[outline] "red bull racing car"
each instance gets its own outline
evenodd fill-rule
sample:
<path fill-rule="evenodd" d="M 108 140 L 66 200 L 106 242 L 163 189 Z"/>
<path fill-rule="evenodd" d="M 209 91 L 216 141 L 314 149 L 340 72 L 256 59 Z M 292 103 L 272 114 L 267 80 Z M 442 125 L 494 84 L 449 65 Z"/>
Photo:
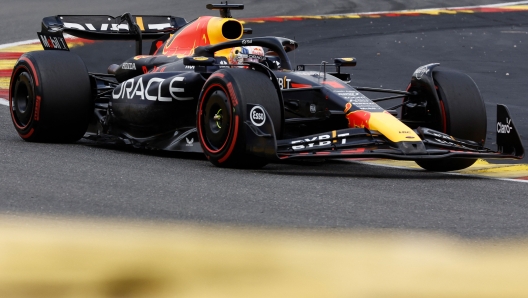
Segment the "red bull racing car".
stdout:
<path fill-rule="evenodd" d="M 293 66 L 287 54 L 299 46 L 294 40 L 274 36 L 249 38 L 243 36 L 252 32 L 231 16 L 231 9 L 242 9 L 243 5 L 225 3 L 206 6 L 220 11 L 220 17 L 205 16 L 189 22 L 182 18 L 170 16 L 134 16 L 128 13 L 118 17 L 61 15 L 44 18 L 39 36 L 44 50 L 24 54 L 15 65 L 10 86 L 9 100 L 13 125 L 23 140 L 38 142 L 75 142 L 83 137 L 102 142 L 120 142 L 138 147 L 172 151 L 201 152 L 214 164 L 221 167 L 258 168 L 270 162 L 294 159 L 323 158 L 385 158 L 416 161 L 424 169 L 435 171 L 459 170 L 470 166 L 479 158 L 506 158 L 521 159 L 524 155 L 524 148 L 506 107 L 497 105 L 497 151 L 485 147 L 486 111 L 478 88 L 470 77 L 462 73 L 431 64 L 420 67 L 415 71 L 406 90 L 394 90 L 352 86 L 349 75 L 341 70 L 356 65 L 356 58 L 339 58 L 330 63 Z M 108 67 L 108 73 L 90 73 L 79 56 L 69 52 L 64 33 L 93 40 L 135 40 L 136 56 Z M 399 104 L 388 109 L 381 108 L 376 102 L 401 97 Z M 388 94 L 373 100 L 364 95 L 364 91 Z M 142 54 L 143 43 L 146 39 L 152 41 L 149 54 Z"/>

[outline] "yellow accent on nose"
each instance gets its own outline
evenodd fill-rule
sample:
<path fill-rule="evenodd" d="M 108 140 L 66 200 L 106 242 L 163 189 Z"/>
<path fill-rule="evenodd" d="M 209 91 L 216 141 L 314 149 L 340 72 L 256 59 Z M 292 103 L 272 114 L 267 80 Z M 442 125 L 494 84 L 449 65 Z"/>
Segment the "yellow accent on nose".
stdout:
<path fill-rule="evenodd" d="M 390 114 L 386 112 L 376 112 L 371 114 L 369 121 L 369 129 L 378 131 L 386 137 L 393 142 L 410 141 L 416 142 L 421 141 L 420 137 L 410 128 L 404 124 L 396 118 Z"/>

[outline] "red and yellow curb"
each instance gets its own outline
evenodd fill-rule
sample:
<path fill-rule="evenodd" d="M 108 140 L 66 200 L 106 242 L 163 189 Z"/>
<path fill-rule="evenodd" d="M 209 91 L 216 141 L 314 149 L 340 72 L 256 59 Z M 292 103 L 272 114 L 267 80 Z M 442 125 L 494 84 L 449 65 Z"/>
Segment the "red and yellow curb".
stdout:
<path fill-rule="evenodd" d="M 506 5 L 504 6 L 472 7 L 441 8 L 431 9 L 407 10 L 400 11 L 382 12 L 353 13 L 345 14 L 312 15 L 282 16 L 276 16 L 253 18 L 248 18 L 240 19 L 244 23 L 256 23 L 277 22 L 292 21 L 315 20 L 347 19 L 368 18 L 394 17 L 409 16 L 414 16 L 456 14 L 492 13 L 505 12 L 511 12 L 528 11 L 528 5 Z"/>
<path fill-rule="evenodd" d="M 466 169 L 458 171 L 450 172 L 450 174 L 464 175 L 476 177 L 500 179 L 522 182 L 528 182 L 528 164 L 513 164 L 491 163 L 485 160 L 480 159 L 473 165 Z M 404 161 L 380 159 L 374 159 L 358 161 L 351 159 L 349 160 L 352 161 L 372 165 L 408 169 L 423 169 L 414 162 L 410 161 Z"/>
<path fill-rule="evenodd" d="M 0 98 L 7 99 L 9 95 L 9 86 L 12 70 L 18 59 L 21 55 L 27 52 L 43 50 L 41 45 L 36 39 L 35 41 L 31 41 L 26 44 L 22 44 L 5 47 L 0 49 Z M 88 43 L 93 43 L 94 41 L 82 39 L 72 37 L 66 38 L 66 39 L 70 48 L 78 47 Z"/>

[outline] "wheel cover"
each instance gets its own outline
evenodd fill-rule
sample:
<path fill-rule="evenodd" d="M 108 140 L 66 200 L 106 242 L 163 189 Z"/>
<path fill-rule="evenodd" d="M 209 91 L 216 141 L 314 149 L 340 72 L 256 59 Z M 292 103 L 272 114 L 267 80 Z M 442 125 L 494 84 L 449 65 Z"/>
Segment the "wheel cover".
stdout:
<path fill-rule="evenodd" d="M 229 97 L 223 89 L 219 88 L 206 93 L 205 98 L 201 106 L 202 108 L 201 114 L 199 118 L 200 123 L 199 124 L 201 130 L 202 142 L 210 153 L 216 153 L 221 151 L 227 144 L 230 136 L 232 115 L 229 102 Z"/>
<path fill-rule="evenodd" d="M 12 99 L 12 112 L 13 120 L 17 126 L 21 129 L 25 129 L 31 122 L 33 115 L 35 103 L 34 85 L 33 80 L 30 75 L 26 71 L 22 71 L 19 75 L 16 76 L 16 80 Z"/>

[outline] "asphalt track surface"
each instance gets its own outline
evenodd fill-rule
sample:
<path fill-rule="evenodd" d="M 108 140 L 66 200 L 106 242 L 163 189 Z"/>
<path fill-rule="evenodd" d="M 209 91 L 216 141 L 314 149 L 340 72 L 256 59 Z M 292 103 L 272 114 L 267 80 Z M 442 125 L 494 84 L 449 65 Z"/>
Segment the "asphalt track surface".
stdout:
<path fill-rule="evenodd" d="M 162 153 L 97 146 L 87 141 L 71 144 L 34 144 L 23 142 L 15 133 L 6 108 L 0 108 L 0 212 L 60 216 L 112 217 L 215 224 L 312 228 L 401 229 L 444 233 L 472 238 L 526 236 L 528 232 L 528 183 L 521 183 L 370 166 L 342 161 L 284 164 L 272 164 L 259 171 L 222 169 L 216 168 L 200 156 Z M 527 65 L 523 62 L 528 51 L 528 13 L 492 13 L 369 19 L 360 19 L 251 24 L 256 36 L 270 34 L 294 38 L 302 45 L 292 58 L 297 63 L 314 63 L 340 56 L 354 56 L 358 58 L 358 66 L 352 70 L 354 84 L 404 89 L 414 69 L 421 65 L 432 62 L 462 70 L 472 76 L 480 88 L 486 102 L 491 126 L 494 120 L 494 104 L 500 102 L 509 105 L 517 126 L 527 131 L 526 77 Z M 25 17 L 24 26 L 16 28 L 21 33 L 1 42 L 11 42 L 34 37 L 23 35 L 39 29 L 26 21 L 41 18 L 42 10 Z M 305 4 L 301 13 L 331 13 L 336 11 L 310 11 Z M 108 8 L 109 14 L 117 14 L 121 11 L 117 5 Z M 86 7 L 79 6 L 80 13 L 94 13 Z M 145 13 L 156 13 L 155 8 L 145 8 Z M 456 5 L 480 4 L 457 1 Z M 262 10 L 263 14 L 242 15 L 248 17 L 269 14 Z M 67 12 L 75 12 L 72 3 Z M 286 10 L 274 14 L 292 14 Z"/>

